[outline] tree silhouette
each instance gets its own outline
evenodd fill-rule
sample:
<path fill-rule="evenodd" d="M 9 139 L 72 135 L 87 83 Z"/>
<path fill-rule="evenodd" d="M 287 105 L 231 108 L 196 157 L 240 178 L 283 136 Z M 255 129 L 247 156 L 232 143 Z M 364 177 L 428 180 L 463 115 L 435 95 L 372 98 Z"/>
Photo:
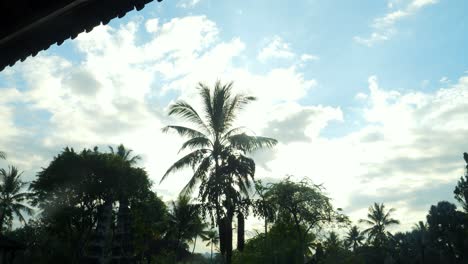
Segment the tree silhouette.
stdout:
<path fill-rule="evenodd" d="M 468 154 L 464 152 L 464 158 L 466 163 L 467 163 L 466 167 L 465 176 L 461 177 L 456 186 L 454 191 L 455 197 L 455 198 L 462 206 L 464 210 L 468 213 Z"/>
<path fill-rule="evenodd" d="M 466 215 L 459 211 L 457 209 L 455 205 L 446 201 L 441 201 L 436 205 L 431 207 L 427 216 L 428 229 L 431 239 L 435 245 L 445 257 L 449 259 L 452 263 L 456 260 L 463 259 L 468 245 L 466 244 Z"/>
<path fill-rule="evenodd" d="M 0 159 L 6 159 L 7 156 L 5 152 L 4 151 L 0 151 Z"/>
<path fill-rule="evenodd" d="M 201 226 L 201 220 L 199 216 L 199 206 L 192 204 L 189 196 L 179 195 L 178 200 L 172 203 L 172 208 L 169 214 L 169 220 L 173 230 L 173 237 L 174 235 L 177 243 L 176 246 L 175 256 L 176 260 L 181 246 L 184 243 L 190 241 L 199 234 Z"/>
<path fill-rule="evenodd" d="M 271 197 L 267 196 L 268 191 L 270 186 L 263 184 L 261 180 L 256 180 L 255 183 L 256 194 L 260 197 L 254 201 L 253 211 L 256 216 L 261 216 L 264 220 L 265 245 L 266 249 L 267 241 L 268 223 L 273 222 L 275 214 L 275 204 L 271 201 Z"/>
<path fill-rule="evenodd" d="M 206 244 L 207 247 L 210 247 L 210 263 L 212 263 L 213 259 L 213 247 L 217 245 L 219 242 L 219 236 L 216 230 L 210 230 L 201 235 L 201 236 L 204 242 L 208 242 Z"/>
<path fill-rule="evenodd" d="M 419 221 L 414 227 L 413 232 L 415 245 L 419 253 L 418 253 L 421 260 L 421 263 L 425 263 L 426 254 L 426 250 L 428 246 L 428 228 L 426 224 L 422 221 Z"/>
<path fill-rule="evenodd" d="M 132 156 L 132 154 L 133 150 L 127 149 L 123 144 L 119 144 L 121 145 L 118 145 L 116 151 L 112 146 L 108 146 L 112 154 L 117 156 L 121 158 L 123 160 L 129 163 L 129 165 L 136 165 L 137 162 L 141 160 L 141 157 L 138 155 Z"/>
<path fill-rule="evenodd" d="M 207 230 L 206 229 L 208 225 L 200 219 L 200 221 L 196 221 L 196 225 L 193 229 L 193 238 L 192 236 L 193 243 L 192 254 L 194 254 L 198 238 L 199 237 L 201 237 L 206 234 Z"/>
<path fill-rule="evenodd" d="M 351 247 L 353 250 L 353 252 L 356 252 L 357 248 L 363 244 L 364 236 L 360 231 L 357 226 L 353 226 L 349 229 L 344 241 L 346 247 L 349 248 Z"/>
<path fill-rule="evenodd" d="M 381 247 L 385 243 L 387 239 L 389 234 L 386 230 L 388 226 L 397 224 L 401 223 L 398 220 L 391 218 L 391 214 L 396 210 L 394 208 L 390 208 L 387 212 L 385 209 L 385 205 L 383 204 L 374 203 L 374 205 L 370 207 L 368 212 L 367 219 L 363 219 L 359 220 L 360 223 L 364 223 L 371 226 L 369 228 L 364 230 L 363 232 L 368 235 L 368 239 L 374 246 Z"/>
<path fill-rule="evenodd" d="M 193 124 L 195 128 L 173 125 L 168 126 L 163 129 L 164 133 L 170 130 L 176 131 L 180 136 L 188 138 L 179 151 L 190 150 L 188 154 L 177 161 L 166 171 L 161 180 L 162 181 L 170 174 L 185 168 L 193 168 L 194 174 L 182 191 L 183 194 L 190 194 L 196 185 L 200 183 L 199 195 L 205 207 L 221 230 L 226 231 L 226 239 L 221 239 L 221 249 L 226 248 L 226 261 L 230 263 L 232 248 L 232 219 L 237 206 L 248 193 L 255 171 L 255 162 L 246 155 L 250 152 L 261 148 L 274 146 L 278 141 L 271 138 L 249 135 L 247 129 L 240 127 L 234 127 L 238 112 L 256 98 L 240 94 L 234 95 L 232 91 L 232 83 L 222 85 L 218 80 L 212 92 L 206 85 L 200 83 L 198 88 L 203 104 L 203 111 L 201 115 L 189 104 L 183 101 L 178 101 L 169 107 L 169 115 L 178 117 Z"/>
<path fill-rule="evenodd" d="M 119 157 L 113 154 L 99 152 L 97 148 L 84 150 L 78 153 L 69 148 L 65 148 L 62 152 L 53 159 L 48 166 L 44 168 L 37 174 L 37 178 L 31 183 L 30 188 L 34 194 L 33 205 L 37 205 L 41 210 L 41 219 L 46 222 L 51 233 L 58 237 L 59 241 L 66 249 L 52 253 L 68 255 L 68 262 L 75 262 L 86 253 L 92 251 L 87 249 L 91 242 L 100 247 L 99 252 L 106 255 L 111 243 L 126 242 L 124 236 L 109 242 L 106 238 L 111 231 L 111 222 L 108 216 L 112 216 L 112 203 L 121 197 L 122 187 L 119 179 L 126 179 L 124 187 L 130 200 L 140 200 L 147 196 L 150 185 L 147 173 L 143 169 L 130 167 L 129 163 L 124 161 Z M 96 235 L 97 226 L 104 227 L 105 236 Z M 116 228 L 119 234 L 124 234 L 121 228 Z"/>
<path fill-rule="evenodd" d="M 18 217 L 22 223 L 27 223 L 23 215 L 23 212 L 29 214 L 27 215 L 32 215 L 33 211 L 31 207 L 26 204 L 28 196 L 30 195 L 30 193 L 21 191 L 27 184 L 21 181 L 21 177 L 22 173 L 18 171 L 17 167 L 11 166 L 7 172 L 5 169 L 0 169 L 1 184 L 0 185 L 0 233 L 2 232 L 5 222 L 11 222 L 13 215 Z"/>
<path fill-rule="evenodd" d="M 276 217 L 277 221 L 282 221 L 292 223 L 296 232 L 300 247 L 296 251 L 296 261 L 303 261 L 306 257 L 307 245 L 306 240 L 312 230 L 325 224 L 330 223 L 348 223 L 348 218 L 340 213 L 340 209 L 335 210 L 332 205 L 329 197 L 324 194 L 321 186 L 313 184 L 306 180 L 299 182 L 292 182 L 289 177 L 278 183 L 272 184 L 266 195 L 270 197 L 271 201 L 276 206 Z"/>

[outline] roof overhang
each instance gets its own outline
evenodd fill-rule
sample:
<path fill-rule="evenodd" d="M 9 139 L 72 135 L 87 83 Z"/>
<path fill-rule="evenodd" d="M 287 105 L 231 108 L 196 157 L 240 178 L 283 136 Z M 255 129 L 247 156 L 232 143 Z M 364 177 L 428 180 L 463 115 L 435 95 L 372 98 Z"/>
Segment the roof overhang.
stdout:
<path fill-rule="evenodd" d="M 154 0 L 5 0 L 0 2 L 0 9 L 3 13 L 0 17 L 0 72 L 7 66 L 12 66 L 19 60 L 23 61 L 28 57 L 37 55 L 37 53 L 48 48 L 55 43 L 60 45 L 68 38 L 74 39 L 80 33 L 85 31 L 89 32 L 96 26 L 102 24 L 106 24 L 112 19 L 116 17 L 121 18 L 128 12 L 134 9 L 141 10 L 145 5 Z M 156 0 L 159 2 L 163 0 Z"/>

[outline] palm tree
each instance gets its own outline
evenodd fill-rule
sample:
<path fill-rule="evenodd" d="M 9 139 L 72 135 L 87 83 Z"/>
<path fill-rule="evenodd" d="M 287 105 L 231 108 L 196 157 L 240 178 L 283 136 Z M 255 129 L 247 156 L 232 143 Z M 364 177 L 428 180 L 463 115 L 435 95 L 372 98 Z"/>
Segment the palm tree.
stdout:
<path fill-rule="evenodd" d="M 169 216 L 169 220 L 171 224 L 172 228 L 172 235 L 175 236 L 176 242 L 176 250 L 175 257 L 177 260 L 177 255 L 181 245 L 185 242 L 189 241 L 199 233 L 201 222 L 199 214 L 199 209 L 197 205 L 191 203 L 191 200 L 189 196 L 179 195 L 179 196 L 176 202 L 172 202 L 172 210 Z"/>
<path fill-rule="evenodd" d="M 346 237 L 345 236 L 345 241 L 344 241 L 347 248 L 352 247 L 354 253 L 355 251 L 356 253 L 356 249 L 363 244 L 362 241 L 364 240 L 364 236 L 363 235 L 360 231 L 357 226 L 352 226 L 349 230 Z"/>
<path fill-rule="evenodd" d="M 28 214 L 28 215 L 32 215 L 33 211 L 28 205 L 24 204 L 28 197 L 29 193 L 21 191 L 25 187 L 26 183 L 22 182 L 20 178 L 23 172 L 20 173 L 16 167 L 11 166 L 7 172 L 5 169 L 0 169 L 1 184 L 0 185 L 0 234 L 6 220 L 11 220 L 13 214 L 18 217 L 21 222 L 26 223 L 26 221 L 22 213 L 24 212 Z"/>
<path fill-rule="evenodd" d="M 140 162 L 141 158 L 139 155 L 131 156 L 131 152 L 132 154 L 133 150 L 128 149 L 127 150 L 123 144 L 119 144 L 116 150 L 111 146 L 108 146 L 111 152 L 111 154 L 115 155 L 121 158 L 125 161 L 129 163 L 129 165 L 135 165 L 139 160 Z"/>
<path fill-rule="evenodd" d="M 212 91 L 206 86 L 200 83 L 198 87 L 203 102 L 203 111 L 200 115 L 191 105 L 183 101 L 178 101 L 169 107 L 169 115 L 178 117 L 193 124 L 193 128 L 184 126 L 172 125 L 163 128 L 164 133 L 171 130 L 188 139 L 182 146 L 180 151 L 190 150 L 190 152 L 174 163 L 162 177 L 161 182 L 170 174 L 185 168 L 192 168 L 195 173 L 183 189 L 181 193 L 185 195 L 191 193 L 197 184 L 200 184 L 199 195 L 207 211 L 216 218 L 216 223 L 221 231 L 226 232 L 226 239 L 221 239 L 221 245 L 222 253 L 226 253 L 226 260 L 229 264 L 232 252 L 232 219 L 237 206 L 248 194 L 255 171 L 255 163 L 250 157 L 246 156 L 249 152 L 262 148 L 274 146 L 277 142 L 275 139 L 251 135 L 248 130 L 242 127 L 233 127 L 239 111 L 256 98 L 240 94 L 234 95 L 232 91 L 233 82 L 223 85 L 218 81 Z"/>
<path fill-rule="evenodd" d="M 192 254 L 194 254 L 194 251 L 196 247 L 198 237 L 200 237 L 206 234 L 207 232 L 205 229 L 207 228 L 207 224 L 200 220 L 202 219 L 199 218 L 194 221 L 196 221 L 195 225 L 193 229 L 193 235 L 194 235 L 193 239 L 194 243 L 193 245 Z"/>
<path fill-rule="evenodd" d="M 418 248 L 420 257 L 421 259 L 421 263 L 425 263 L 425 256 L 427 244 L 428 229 L 427 225 L 423 221 L 419 221 L 417 225 L 416 223 L 413 230 L 413 232 L 415 236 L 416 247 Z"/>
<path fill-rule="evenodd" d="M 372 242 L 375 246 L 379 247 L 383 245 L 387 238 L 389 234 L 386 230 L 388 226 L 401 223 L 397 220 L 390 217 L 390 215 L 396 210 L 393 208 L 389 209 L 386 213 L 385 209 L 385 205 L 383 204 L 374 203 L 374 205 L 369 207 L 367 218 L 369 219 L 363 219 L 359 220 L 360 223 L 364 223 L 371 226 L 369 228 L 363 231 L 363 233 L 368 234 L 368 238 L 370 242 Z"/>
<path fill-rule="evenodd" d="M 210 262 L 211 263 L 212 263 L 213 253 L 213 246 L 217 245 L 218 244 L 220 240 L 219 239 L 218 232 L 217 234 L 216 230 L 210 230 L 201 236 L 203 240 L 204 241 L 208 241 L 206 245 L 207 247 L 209 246 L 211 247 Z"/>
<path fill-rule="evenodd" d="M 131 216 L 129 206 L 129 191 L 126 177 L 130 175 L 127 170 L 127 173 L 122 174 L 116 179 L 118 188 L 117 196 L 119 203 L 119 207 L 117 216 L 116 237 L 113 242 L 113 250 L 121 255 L 116 254 L 115 258 L 126 258 L 132 255 L 132 248 L 124 245 L 134 245 L 128 241 L 132 241 L 132 233 L 129 228 L 131 220 Z M 119 159 L 119 162 L 123 162 L 125 167 L 130 168 L 134 165 L 142 158 L 138 155 L 132 156 L 132 150 L 126 149 L 124 144 L 118 145 L 116 150 L 111 146 L 109 146 L 111 154 Z"/>
<path fill-rule="evenodd" d="M 0 159 L 6 159 L 7 156 L 5 152 L 4 151 L 0 151 Z"/>
<path fill-rule="evenodd" d="M 342 243 L 339 238 L 337 233 L 333 231 L 331 231 L 325 241 L 325 246 L 327 254 L 337 254 L 335 253 L 339 251 L 342 246 Z"/>

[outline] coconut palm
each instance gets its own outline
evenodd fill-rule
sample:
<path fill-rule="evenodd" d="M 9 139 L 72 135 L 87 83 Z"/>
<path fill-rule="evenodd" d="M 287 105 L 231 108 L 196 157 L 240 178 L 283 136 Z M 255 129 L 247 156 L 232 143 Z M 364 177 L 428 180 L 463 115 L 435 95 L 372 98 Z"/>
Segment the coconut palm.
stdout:
<path fill-rule="evenodd" d="M 198 88 L 202 101 L 202 113 L 197 112 L 189 103 L 182 101 L 178 101 L 169 107 L 169 115 L 179 117 L 191 123 L 194 127 L 171 125 L 164 128 L 163 132 L 176 131 L 180 136 L 188 138 L 179 151 L 189 150 L 190 152 L 174 163 L 162 177 L 161 182 L 170 174 L 185 168 L 192 168 L 195 172 L 182 191 L 183 194 L 190 194 L 199 183 L 200 185 L 199 196 L 212 217 L 216 217 L 216 224 L 227 233 L 226 240 L 221 238 L 221 249 L 226 248 L 226 259 L 229 264 L 232 250 L 232 218 L 236 207 L 248 193 L 255 173 L 255 163 L 247 154 L 252 151 L 262 148 L 274 146 L 277 142 L 275 139 L 252 135 L 246 128 L 233 126 L 239 111 L 256 98 L 232 93 L 232 83 L 222 85 L 218 80 L 212 92 L 206 85 L 200 83 Z"/>
<path fill-rule="evenodd" d="M 364 236 L 360 231 L 357 226 L 352 226 L 349 230 L 346 236 L 344 241 L 347 248 L 353 247 L 352 248 L 354 253 L 355 251 L 356 253 L 356 249 L 363 244 Z"/>
<path fill-rule="evenodd" d="M 391 214 L 396 210 L 394 208 L 390 208 L 387 212 L 385 209 L 385 205 L 383 204 L 374 203 L 374 205 L 369 207 L 368 216 L 367 214 L 367 219 L 363 219 L 359 220 L 360 223 L 364 223 L 371 226 L 369 228 L 363 231 L 366 234 L 368 234 L 368 238 L 370 242 L 379 247 L 383 245 L 387 238 L 389 234 L 386 230 L 388 226 L 401 223 L 398 220 L 391 218 Z"/>
<path fill-rule="evenodd" d="M 138 155 L 131 156 L 133 151 L 131 149 L 127 149 L 123 144 L 119 144 L 121 145 L 118 145 L 116 151 L 112 146 L 108 146 L 112 154 L 123 162 L 130 167 L 132 167 L 142 158 Z M 118 181 L 119 189 L 119 202 L 125 206 L 128 206 L 128 198 L 125 196 L 129 195 L 125 192 L 126 187 L 129 187 L 126 184 L 126 179 L 124 178 L 128 176 L 128 174 L 122 174 L 124 175 L 119 175 L 122 176 L 115 179 Z"/>
<path fill-rule="evenodd" d="M 134 165 L 142 158 L 138 155 L 132 156 L 132 154 L 133 150 L 128 149 L 127 150 L 123 144 L 119 144 L 121 145 L 118 145 L 116 150 L 111 146 L 109 146 L 111 153 L 121 158 L 125 161 L 129 163 L 130 165 Z"/>
<path fill-rule="evenodd" d="M 15 166 L 11 166 L 7 172 L 5 169 L 0 169 L 0 176 L 1 180 L 0 189 L 0 233 L 6 221 L 11 221 L 13 215 L 18 217 L 21 222 L 26 223 L 23 213 L 30 215 L 32 215 L 33 211 L 28 205 L 24 204 L 28 197 L 29 193 L 21 191 L 25 187 L 26 183 L 22 182 L 20 178 L 22 174 Z"/>
<path fill-rule="evenodd" d="M 219 242 L 219 237 L 217 232 L 215 231 L 217 230 L 210 230 L 201 236 L 204 242 L 208 241 L 206 245 L 206 246 L 211 248 L 210 261 L 210 263 L 212 263 L 213 255 L 213 247 L 217 245 Z"/>
<path fill-rule="evenodd" d="M 169 219 L 172 229 L 172 234 L 177 242 L 176 253 L 175 257 L 177 258 L 178 251 L 184 243 L 189 241 L 193 239 L 199 232 L 201 222 L 199 214 L 199 209 L 198 205 L 192 204 L 189 196 L 180 195 L 176 201 L 172 203 L 172 209 L 169 215 Z"/>
<path fill-rule="evenodd" d="M 200 220 L 202 219 L 198 218 L 196 221 L 195 225 L 193 229 L 193 243 L 192 254 L 194 254 L 198 238 L 199 237 L 201 237 L 207 233 L 206 228 L 207 228 L 207 224 Z"/>

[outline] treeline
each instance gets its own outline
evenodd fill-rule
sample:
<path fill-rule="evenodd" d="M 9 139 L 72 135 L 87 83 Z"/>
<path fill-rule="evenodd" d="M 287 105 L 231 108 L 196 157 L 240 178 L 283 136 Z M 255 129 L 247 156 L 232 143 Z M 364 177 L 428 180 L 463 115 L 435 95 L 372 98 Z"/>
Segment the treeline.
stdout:
<path fill-rule="evenodd" d="M 95 245 L 101 243 L 109 262 L 116 258 L 115 250 L 122 246 L 117 239 L 123 208 L 129 210 L 126 240 L 131 241 L 127 254 L 133 257 L 133 263 L 224 263 L 219 242 L 224 239 L 227 244 L 226 230 L 217 229 L 204 212 L 203 204 L 186 196 L 182 196 L 167 205 L 151 190 L 151 183 L 145 171 L 135 166 L 138 156 L 131 156 L 131 152 L 121 145 L 115 151 L 101 152 L 96 148 L 79 152 L 66 148 L 45 168 L 41 170 L 26 192 L 17 169 L 1 170 L 2 234 L 26 244 L 26 249 L 18 253 L 14 263 L 85 263 Z M 321 187 L 307 180 L 296 182 L 288 178 L 276 183 L 264 184 L 260 181 L 255 181 L 250 199 L 244 206 L 248 208 L 233 228 L 237 233 L 237 246 L 233 253 L 232 263 L 450 263 L 468 263 L 468 166 L 467 162 L 467 172 L 458 182 L 454 190 L 455 199 L 460 203 L 462 210 L 457 210 L 456 205 L 442 201 L 430 207 L 426 220 L 415 224 L 413 230 L 406 232 L 389 233 L 387 228 L 400 222 L 392 217 L 393 209 L 387 209 L 384 204 L 374 204 L 369 208 L 368 217 L 359 221 L 362 230 L 351 222 L 339 208 L 335 209 Z M 264 228 L 256 235 L 244 241 L 244 219 L 250 215 L 263 220 Z M 103 211 L 110 202 L 112 206 L 108 233 L 101 237 L 96 237 L 99 222 L 103 223 Z M 24 221 L 24 226 L 11 231 L 11 226 L 14 214 Z M 197 241 L 204 244 L 210 254 L 203 255 L 195 253 Z M 38 214 L 25 223 L 23 213 L 32 213 L 33 206 Z"/>
<path fill-rule="evenodd" d="M 167 169 L 162 180 L 179 171 L 192 171 L 192 177 L 182 190 L 177 200 L 166 205 L 151 188 L 152 184 L 145 169 L 137 166 L 138 157 L 122 145 L 104 152 L 96 148 L 77 152 L 67 147 L 54 158 L 50 164 L 41 170 L 27 188 L 16 168 L 1 171 L 0 198 L 0 220 L 2 234 L 26 244 L 25 249 L 16 254 L 15 263 L 279 263 L 367 263 L 371 264 L 404 263 L 468 263 L 468 157 L 466 153 L 467 172 L 455 186 L 455 197 L 462 207 L 459 211 L 454 204 L 443 201 L 431 207 L 425 222 L 420 222 L 412 232 L 390 234 L 387 227 L 400 224 L 392 215 L 393 210 L 377 203 L 371 206 L 367 218 L 359 221 L 363 231 L 353 224 L 340 208 L 335 208 L 321 186 L 306 179 L 299 182 L 286 178 L 276 183 L 263 183 L 254 179 L 256 166 L 249 154 L 256 150 L 275 147 L 277 140 L 256 135 L 244 127 L 236 127 L 238 112 L 256 98 L 232 92 L 232 83 L 224 84 L 217 82 L 212 90 L 201 83 L 198 88 L 202 112 L 198 112 L 188 102 L 178 101 L 169 107 L 169 115 L 179 118 L 191 126 L 171 125 L 164 128 L 165 132 L 173 131 L 186 139 L 180 150 L 184 155 Z M 256 217 L 264 222 L 262 230 L 255 236 L 245 239 L 246 222 L 247 217 Z M 14 215 L 26 225 L 11 231 Z M 210 251 L 204 255 L 194 253 L 198 242 Z M 32 214 L 33 208 L 36 213 L 27 223 L 24 214 Z"/>
<path fill-rule="evenodd" d="M 234 255 L 234 263 L 320 263 L 324 264 L 339 263 L 362 264 L 367 263 L 442 264 L 468 263 L 468 160 L 465 152 L 466 172 L 457 183 L 454 190 L 454 197 L 462 207 L 459 211 L 456 205 L 446 201 L 441 201 L 431 206 L 425 220 L 415 223 L 411 231 L 391 233 L 387 230 L 389 226 L 401 224 L 397 219 L 392 218 L 393 208 L 387 210 L 384 204 L 375 203 L 369 207 L 367 218 L 358 221 L 363 230 L 350 222 L 347 218 L 328 207 L 328 198 L 320 195 L 319 187 L 303 182 L 295 183 L 286 179 L 279 183 L 266 186 L 258 186 L 259 194 L 254 203 L 254 211 L 265 220 L 264 232 L 258 234 L 247 241 L 243 251 L 237 250 Z"/>

